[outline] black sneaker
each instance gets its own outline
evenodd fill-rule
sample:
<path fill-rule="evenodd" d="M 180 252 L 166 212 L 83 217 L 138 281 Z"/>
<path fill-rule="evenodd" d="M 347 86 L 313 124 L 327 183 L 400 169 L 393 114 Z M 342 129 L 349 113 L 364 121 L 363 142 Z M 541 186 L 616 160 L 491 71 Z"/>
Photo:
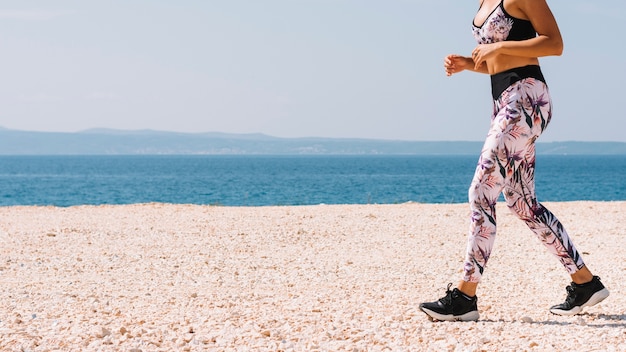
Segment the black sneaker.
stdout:
<path fill-rule="evenodd" d="M 450 291 L 451 283 L 447 287 L 446 296 L 434 302 L 421 303 L 418 307 L 432 319 L 430 320 L 451 321 L 478 321 L 479 315 L 477 308 L 477 297 L 468 297 L 456 288 Z"/>
<path fill-rule="evenodd" d="M 572 281 L 571 285 L 566 287 L 567 295 L 565 302 L 551 307 L 550 312 L 554 314 L 563 315 L 575 315 L 582 311 L 584 307 L 596 305 L 609 296 L 609 292 L 600 281 L 599 276 L 594 276 L 590 282 L 583 284 L 577 284 Z"/>

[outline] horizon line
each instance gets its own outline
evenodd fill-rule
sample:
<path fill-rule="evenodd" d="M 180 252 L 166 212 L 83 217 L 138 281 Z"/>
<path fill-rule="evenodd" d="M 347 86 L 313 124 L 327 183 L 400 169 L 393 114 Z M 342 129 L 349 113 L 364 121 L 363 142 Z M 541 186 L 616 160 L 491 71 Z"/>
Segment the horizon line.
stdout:
<path fill-rule="evenodd" d="M 315 139 L 338 140 L 360 140 L 375 141 L 398 142 L 420 142 L 427 143 L 431 142 L 435 143 L 462 143 L 466 142 L 470 143 L 485 142 L 481 140 L 421 140 L 395 139 L 371 137 L 329 137 L 315 136 L 285 137 L 272 135 L 261 132 L 246 132 L 242 133 L 236 132 L 207 131 L 199 132 L 190 132 L 166 130 L 161 130 L 148 128 L 140 129 L 124 129 L 100 127 L 91 128 L 75 131 L 51 131 L 29 130 L 7 128 L 0 125 L 0 132 L 46 133 L 53 134 L 89 134 L 87 133 L 100 134 L 115 133 L 115 132 L 127 134 L 152 133 L 174 134 L 187 135 L 208 135 L 212 134 L 216 135 L 239 136 L 256 136 L 273 138 L 278 139 Z M 554 140 L 552 141 L 536 141 L 541 144 L 550 143 L 626 143 L 626 141 L 608 140 Z"/>

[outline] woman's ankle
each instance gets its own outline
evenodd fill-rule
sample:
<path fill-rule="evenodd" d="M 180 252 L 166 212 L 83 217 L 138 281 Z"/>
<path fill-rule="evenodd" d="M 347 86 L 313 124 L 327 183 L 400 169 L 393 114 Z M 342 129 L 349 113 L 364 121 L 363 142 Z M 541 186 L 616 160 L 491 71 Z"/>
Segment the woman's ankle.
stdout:
<path fill-rule="evenodd" d="M 589 282 L 593 280 L 593 275 L 590 271 L 586 266 L 583 266 L 583 267 L 571 275 L 572 282 L 576 283 L 577 284 L 584 284 Z"/>
<path fill-rule="evenodd" d="M 469 297 L 475 297 L 477 289 L 478 283 L 464 281 L 460 281 L 457 288 L 461 292 Z"/>

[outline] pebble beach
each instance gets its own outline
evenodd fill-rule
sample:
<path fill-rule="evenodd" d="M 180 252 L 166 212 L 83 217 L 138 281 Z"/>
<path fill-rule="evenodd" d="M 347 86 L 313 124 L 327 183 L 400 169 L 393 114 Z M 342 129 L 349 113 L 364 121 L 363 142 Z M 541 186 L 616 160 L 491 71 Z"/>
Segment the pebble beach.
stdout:
<path fill-rule="evenodd" d="M 626 351 L 626 202 L 557 202 L 544 204 L 562 221 L 591 270 L 612 293 L 604 302 L 570 318 L 550 314 L 549 307 L 564 300 L 569 277 L 562 266 L 545 249 L 531 231 L 502 204 L 498 205 L 498 239 L 478 292 L 479 322 L 432 322 L 418 308 L 419 303 L 444 296 L 447 284 L 459 281 L 465 248 L 469 209 L 467 204 L 325 205 L 305 206 L 232 207 L 200 205 L 150 204 L 58 207 L 17 206 L 0 208 L 0 351 L 477 351 Z"/>

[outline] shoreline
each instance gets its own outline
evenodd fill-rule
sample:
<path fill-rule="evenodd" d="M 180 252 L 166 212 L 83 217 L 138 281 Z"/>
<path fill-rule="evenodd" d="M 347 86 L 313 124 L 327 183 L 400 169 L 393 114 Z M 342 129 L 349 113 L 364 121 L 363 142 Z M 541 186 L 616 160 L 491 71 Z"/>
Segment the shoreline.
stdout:
<path fill-rule="evenodd" d="M 328 203 L 306 204 L 278 204 L 256 205 L 226 205 L 218 203 L 215 204 L 211 203 L 202 204 L 198 203 L 177 203 L 169 202 L 149 201 L 147 202 L 126 203 L 112 204 L 114 203 L 91 204 L 75 204 L 69 205 L 37 204 L 28 204 L 0 205 L 0 209 L 5 208 L 56 208 L 63 209 L 79 207 L 120 207 L 143 206 L 180 206 L 228 208 L 270 208 L 275 207 L 279 208 L 292 207 L 307 207 L 328 206 L 332 207 L 353 206 L 359 207 L 364 206 L 391 206 L 414 205 L 451 206 L 468 205 L 467 201 L 461 202 L 433 203 L 414 201 L 409 201 L 394 203 Z M 560 200 L 558 201 L 541 201 L 542 204 L 557 204 L 580 203 L 626 203 L 626 200 Z M 504 205 L 504 201 L 498 200 L 498 206 Z"/>
<path fill-rule="evenodd" d="M 488 351 L 515 350 L 537 351 L 582 350 L 626 350 L 626 284 L 623 279 L 626 263 L 619 248 L 626 248 L 626 201 L 542 202 L 560 218 L 593 273 L 599 276 L 612 294 L 607 300 L 575 317 L 562 317 L 549 314 L 548 307 L 565 299 L 568 276 L 560 264 L 501 202 L 497 206 L 499 231 L 494 252 L 478 292 L 480 321 L 468 323 L 430 322 L 417 306 L 422 301 L 443 297 L 447 283 L 459 281 L 469 211 L 466 203 L 440 204 L 414 203 L 367 205 L 228 206 L 153 203 L 122 205 L 32 206 L 1 206 L 0 216 L 0 349 L 10 351 L 26 350 L 43 351 L 59 349 L 70 351 L 123 350 L 128 351 L 226 351 L 230 350 L 391 351 L 453 350 Z"/>

